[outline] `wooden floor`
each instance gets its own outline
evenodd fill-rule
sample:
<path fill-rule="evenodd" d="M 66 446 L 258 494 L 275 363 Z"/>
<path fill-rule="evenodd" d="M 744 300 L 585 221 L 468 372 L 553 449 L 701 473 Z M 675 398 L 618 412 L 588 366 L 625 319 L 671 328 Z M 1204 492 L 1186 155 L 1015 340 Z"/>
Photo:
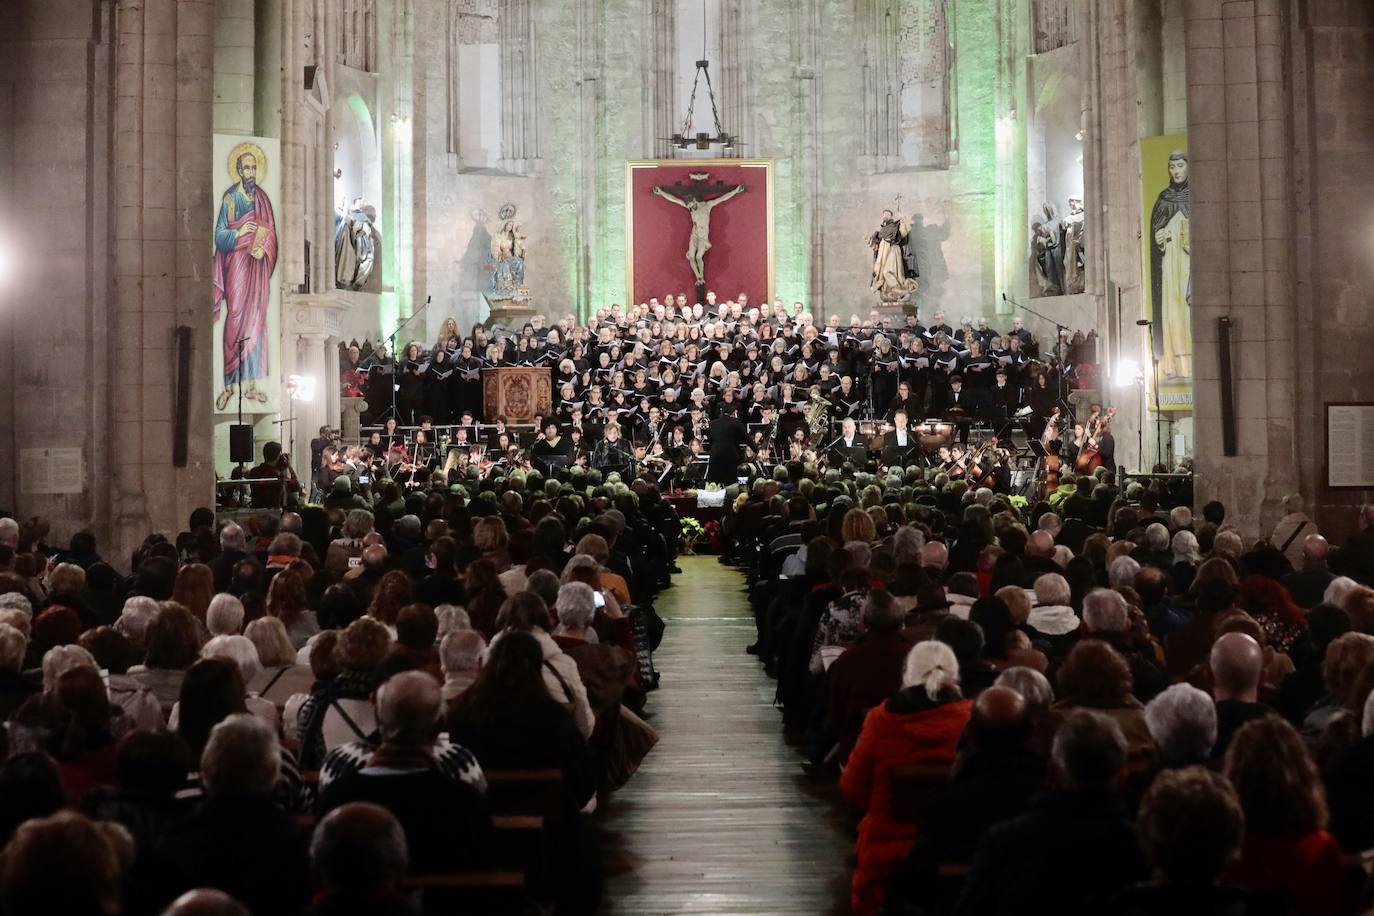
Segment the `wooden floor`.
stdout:
<path fill-rule="evenodd" d="M 783 741 L 779 712 L 772 707 L 774 684 L 745 650 L 755 633 L 740 573 L 708 557 L 682 557 L 683 572 L 655 604 L 668 629 L 654 661 L 661 674 L 661 688 L 650 695 L 648 709 L 662 739 L 629 784 L 610 799 L 598 824 L 605 831 L 603 851 L 608 875 L 604 914 L 822 914 L 847 912 L 847 891 L 852 841 L 845 829 L 834 786 L 817 786 L 801 769 L 802 756 Z"/>

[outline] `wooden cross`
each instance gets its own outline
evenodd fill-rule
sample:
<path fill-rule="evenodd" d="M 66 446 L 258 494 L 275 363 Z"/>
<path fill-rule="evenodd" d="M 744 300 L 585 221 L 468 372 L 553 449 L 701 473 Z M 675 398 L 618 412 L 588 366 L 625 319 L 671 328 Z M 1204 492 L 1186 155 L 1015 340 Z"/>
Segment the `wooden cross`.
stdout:
<path fill-rule="evenodd" d="M 669 186 L 663 186 L 659 189 L 685 201 L 705 201 L 736 186 L 719 180 L 712 182 L 706 180 L 709 176 L 704 173 L 689 173 L 689 177 L 693 179 L 693 183 L 687 184 L 680 180 Z"/>

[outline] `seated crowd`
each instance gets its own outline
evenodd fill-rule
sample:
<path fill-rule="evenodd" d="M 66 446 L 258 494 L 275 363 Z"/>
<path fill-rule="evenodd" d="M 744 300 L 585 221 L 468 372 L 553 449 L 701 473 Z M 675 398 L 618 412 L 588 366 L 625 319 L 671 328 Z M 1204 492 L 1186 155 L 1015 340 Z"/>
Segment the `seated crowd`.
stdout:
<path fill-rule="evenodd" d="M 1119 487 L 1103 468 L 1093 476 L 1067 479 L 1048 502 L 1033 503 L 924 476 L 779 476 L 730 492 L 722 528 L 723 558 L 747 570 L 758 630 L 755 652 L 776 680 L 784 728 L 805 746 L 814 779 L 837 780 L 846 810 L 858 818 L 851 896 L 853 913 L 990 914 L 1345 914 L 1362 912 L 1372 892 L 1360 856 L 1374 844 L 1374 711 L 1374 505 L 1361 514 L 1362 532 L 1336 551 L 1290 499 L 1276 534 L 1248 544 L 1225 520 L 1224 506 L 1210 502 L 1197 518 L 1186 505 L 1173 505 L 1162 481 Z"/>
<path fill-rule="evenodd" d="M 638 715 L 656 682 L 647 652 L 663 633 L 651 604 L 675 570 L 679 520 L 652 484 L 574 472 L 559 480 L 516 472 L 478 484 L 421 490 L 369 510 L 316 507 L 220 522 L 202 508 L 175 540 L 152 534 L 130 558 L 107 563 L 86 531 L 62 549 L 45 544 L 45 523 L 0 516 L 0 886 L 0 914 L 29 914 L 525 912 L 591 913 L 598 906 L 603 876 L 594 832 L 587 823 L 603 798 L 626 782 L 658 737 Z"/>

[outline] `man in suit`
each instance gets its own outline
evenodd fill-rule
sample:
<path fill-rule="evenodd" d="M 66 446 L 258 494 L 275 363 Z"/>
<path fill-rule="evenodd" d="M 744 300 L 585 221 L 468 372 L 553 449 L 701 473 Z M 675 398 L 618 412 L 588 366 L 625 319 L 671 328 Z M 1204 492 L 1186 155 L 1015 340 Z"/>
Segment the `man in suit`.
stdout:
<path fill-rule="evenodd" d="M 884 434 L 883 449 L 906 449 L 914 444 L 914 439 L 909 430 L 908 414 L 903 410 L 898 410 L 893 417 L 894 429 Z"/>
<path fill-rule="evenodd" d="M 737 470 L 741 457 L 741 450 L 748 438 L 747 429 L 739 419 L 732 415 L 724 415 L 712 421 L 709 428 L 710 452 L 706 481 L 726 485 L 737 483 Z"/>
<path fill-rule="evenodd" d="M 845 417 L 842 423 L 842 436 L 839 445 L 846 449 L 864 445 L 858 433 L 856 421 L 851 417 Z"/>
<path fill-rule="evenodd" d="M 957 408 L 966 412 L 972 410 L 971 400 L 968 395 L 963 389 L 963 376 L 955 375 L 950 378 L 949 387 L 943 398 L 940 406 L 942 411 L 948 411 Z"/>

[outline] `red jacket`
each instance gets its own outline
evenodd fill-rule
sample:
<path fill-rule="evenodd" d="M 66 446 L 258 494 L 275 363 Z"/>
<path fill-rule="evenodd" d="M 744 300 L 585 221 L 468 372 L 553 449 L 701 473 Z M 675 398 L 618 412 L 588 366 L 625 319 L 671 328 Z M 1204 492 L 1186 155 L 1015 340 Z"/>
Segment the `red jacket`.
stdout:
<path fill-rule="evenodd" d="M 1295 911 L 1314 916 L 1338 916 L 1354 912 L 1363 874 L 1346 869 L 1342 862 L 1342 851 L 1337 841 L 1325 830 L 1318 830 L 1301 837 L 1284 837 L 1266 833 L 1247 833 L 1240 858 L 1227 872 L 1228 880 L 1258 896 L 1281 896 L 1292 902 Z"/>
<path fill-rule="evenodd" d="M 877 913 L 882 907 L 890 876 L 908 853 L 916 835 L 916 825 L 894 821 L 891 811 L 892 797 L 891 771 L 895 766 L 952 764 L 958 740 L 971 714 L 971 700 L 958 700 L 908 713 L 894 713 L 889 709 L 893 701 L 883 702 L 869 711 L 857 743 L 842 774 L 840 785 L 846 800 L 865 812 L 860 824 L 856 850 L 857 864 L 852 882 L 851 895 L 852 911 L 858 915 Z"/>

